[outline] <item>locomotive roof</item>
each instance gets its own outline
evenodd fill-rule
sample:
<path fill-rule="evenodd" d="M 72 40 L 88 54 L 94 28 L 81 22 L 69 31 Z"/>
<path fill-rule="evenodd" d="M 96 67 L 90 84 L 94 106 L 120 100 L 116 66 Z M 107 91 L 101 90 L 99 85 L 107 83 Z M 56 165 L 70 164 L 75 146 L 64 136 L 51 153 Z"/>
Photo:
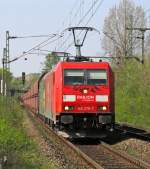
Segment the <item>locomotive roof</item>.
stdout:
<path fill-rule="evenodd" d="M 64 68 L 65 70 L 65 68 L 72 69 L 76 69 L 74 68 L 81 69 L 86 69 L 88 68 L 95 69 L 93 68 L 97 69 L 101 68 L 104 69 L 108 69 L 110 68 L 110 64 L 107 62 L 71 62 L 61 61 L 57 63 L 53 69 L 49 71 L 42 74 L 38 81 L 38 83 L 43 79 L 44 79 L 48 76 L 50 72 L 55 72 L 58 68 L 62 68 L 60 69 Z"/>
<path fill-rule="evenodd" d="M 97 68 L 106 68 L 110 67 L 110 64 L 107 62 L 60 62 L 56 65 L 55 69 L 56 68 L 60 66 L 63 68 L 74 68 L 72 67 L 77 68 L 81 68 L 79 67 L 84 68 L 93 68 L 93 66 Z"/>

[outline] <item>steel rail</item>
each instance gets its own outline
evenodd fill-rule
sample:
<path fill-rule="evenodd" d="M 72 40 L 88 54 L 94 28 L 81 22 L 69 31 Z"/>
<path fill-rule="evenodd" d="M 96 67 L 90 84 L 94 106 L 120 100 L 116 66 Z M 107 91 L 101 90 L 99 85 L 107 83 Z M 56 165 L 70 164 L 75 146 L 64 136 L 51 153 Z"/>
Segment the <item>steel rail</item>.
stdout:
<path fill-rule="evenodd" d="M 126 160 L 131 163 L 136 165 L 136 166 L 141 168 L 139 169 L 150 169 L 150 164 L 147 163 L 143 161 L 141 161 L 137 159 L 132 156 L 131 156 L 124 152 L 117 150 L 117 151 L 113 148 L 112 148 L 108 145 L 104 143 L 102 143 L 102 146 L 109 151 L 113 153 L 113 154 L 118 156 L 121 157 L 121 158 Z"/>
<path fill-rule="evenodd" d="M 92 152 L 92 148 L 91 147 L 91 151 L 89 147 L 88 153 L 89 151 L 89 154 L 84 151 L 81 147 L 82 147 L 82 145 L 78 146 L 76 144 L 72 144 L 72 143 L 61 136 L 57 134 L 57 132 L 51 129 L 49 125 L 44 123 L 44 121 L 36 115 L 32 113 L 29 113 L 29 111 L 28 111 L 28 115 L 34 120 L 36 124 L 40 124 L 40 125 L 44 130 L 47 134 L 49 139 L 51 140 L 52 138 L 56 140 L 55 141 L 57 140 L 61 146 L 61 148 L 66 147 L 65 150 L 66 152 L 69 151 L 69 156 L 72 152 L 74 157 L 75 155 L 79 160 L 80 158 L 80 165 L 82 165 L 82 167 L 86 165 L 87 166 L 91 168 L 89 169 L 105 169 L 105 165 L 102 165 L 102 160 L 107 161 L 105 158 L 106 154 L 102 159 L 101 157 L 100 162 L 95 160 L 96 159 L 96 155 L 95 154 L 95 158 L 92 158 L 90 154 L 90 152 Z M 122 161 L 126 161 L 127 163 L 122 162 L 121 165 L 123 168 L 125 164 L 128 166 L 138 169 L 150 169 L 150 165 L 148 163 L 141 161 L 138 160 L 123 152 L 117 150 L 117 151 L 112 148 L 108 145 L 106 143 L 102 142 L 99 146 L 100 146 L 105 150 L 103 151 L 107 151 L 107 155 L 108 154 L 121 162 L 121 160 L 122 158 Z M 113 161 L 110 168 L 112 169 L 118 167 Z M 96 153 L 100 153 L 100 151 L 95 149 Z M 121 164 L 119 163 L 118 163 L 119 165 Z M 108 168 L 107 166 L 106 168 Z M 92 147 L 92 144 L 91 146 Z"/>
<path fill-rule="evenodd" d="M 42 121 L 44 120 L 42 120 L 32 113 L 30 113 L 27 111 L 29 116 L 33 119 L 32 120 L 36 121 L 34 122 L 40 124 L 44 130 L 48 135 L 48 136 L 50 140 L 52 136 L 53 138 L 57 139 L 60 143 L 61 142 L 62 147 L 63 145 L 68 146 L 66 147 L 72 150 L 70 151 L 73 151 L 77 157 L 79 157 L 81 159 L 81 163 L 87 164 L 90 168 L 91 169 L 105 169 L 96 162 L 84 153 L 78 148 L 70 142 L 61 136 L 60 136 L 53 130 L 49 127 L 50 126 L 46 124 Z"/>
<path fill-rule="evenodd" d="M 130 124 L 124 123 L 116 123 L 115 125 L 115 129 L 121 131 L 130 136 L 132 136 L 139 139 L 150 142 L 150 131 L 148 131 L 144 129 L 129 125 Z"/>
<path fill-rule="evenodd" d="M 91 158 L 95 160 L 95 161 L 103 166 L 103 168 L 110 169 L 145 169 L 150 169 L 150 164 L 145 163 L 147 162 L 140 161 L 125 153 L 117 150 L 115 150 L 107 144 L 103 142 L 99 145 L 77 145 L 81 150 Z"/>

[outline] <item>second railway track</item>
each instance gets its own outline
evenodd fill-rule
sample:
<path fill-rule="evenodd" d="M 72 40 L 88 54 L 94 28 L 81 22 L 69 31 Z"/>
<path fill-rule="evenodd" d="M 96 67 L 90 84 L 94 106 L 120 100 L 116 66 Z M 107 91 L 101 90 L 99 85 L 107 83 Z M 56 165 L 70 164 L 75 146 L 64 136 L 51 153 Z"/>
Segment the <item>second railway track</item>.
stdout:
<path fill-rule="evenodd" d="M 147 131 L 143 129 L 132 126 L 131 125 L 122 123 L 123 124 L 116 123 L 115 125 L 115 129 L 121 132 L 123 132 L 130 136 L 143 140 L 148 141 L 150 142 L 150 131 Z"/>
<path fill-rule="evenodd" d="M 77 145 L 79 149 L 89 156 L 91 158 L 105 169 L 149 169 L 150 167 L 150 165 L 132 158 L 128 155 L 124 153 L 113 150 L 110 146 L 106 145 L 103 143 L 102 144 L 96 145 Z"/>

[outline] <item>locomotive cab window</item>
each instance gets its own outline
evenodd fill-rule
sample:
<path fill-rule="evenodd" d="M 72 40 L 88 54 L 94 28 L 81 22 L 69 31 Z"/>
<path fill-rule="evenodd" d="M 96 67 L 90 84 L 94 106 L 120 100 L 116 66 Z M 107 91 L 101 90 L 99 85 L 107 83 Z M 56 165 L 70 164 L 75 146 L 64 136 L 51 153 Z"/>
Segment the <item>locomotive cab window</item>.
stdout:
<path fill-rule="evenodd" d="M 84 84 L 84 70 L 80 69 L 67 69 L 65 70 L 64 71 L 64 85 L 80 85 Z"/>
<path fill-rule="evenodd" d="M 87 84 L 90 85 L 106 85 L 107 83 L 107 71 L 105 70 L 100 70 L 96 69 L 98 70 L 87 70 Z"/>

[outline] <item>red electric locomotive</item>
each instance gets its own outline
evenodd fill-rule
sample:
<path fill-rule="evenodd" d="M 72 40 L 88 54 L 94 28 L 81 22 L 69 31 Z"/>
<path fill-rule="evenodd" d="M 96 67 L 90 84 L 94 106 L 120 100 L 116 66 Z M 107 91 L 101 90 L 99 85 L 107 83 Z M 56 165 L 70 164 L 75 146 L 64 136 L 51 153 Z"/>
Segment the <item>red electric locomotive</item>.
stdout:
<path fill-rule="evenodd" d="M 113 73 L 110 66 L 107 62 L 59 62 L 56 66 L 52 71 L 47 73 L 41 77 L 27 93 L 22 97 L 23 103 L 28 108 L 35 113 L 38 113 L 48 123 L 53 126 L 60 127 L 70 128 L 75 129 L 80 129 L 103 128 L 107 126 L 112 129 L 115 121 L 114 100 L 114 82 Z"/>
<path fill-rule="evenodd" d="M 43 116 L 48 122 L 58 126 L 66 126 L 70 125 L 73 128 L 90 128 L 104 126 L 108 125 L 113 126 L 114 122 L 114 91 L 113 87 L 114 85 L 113 74 L 111 70 L 110 65 L 106 62 L 60 62 L 52 71 L 44 75 L 39 82 L 39 114 Z"/>

